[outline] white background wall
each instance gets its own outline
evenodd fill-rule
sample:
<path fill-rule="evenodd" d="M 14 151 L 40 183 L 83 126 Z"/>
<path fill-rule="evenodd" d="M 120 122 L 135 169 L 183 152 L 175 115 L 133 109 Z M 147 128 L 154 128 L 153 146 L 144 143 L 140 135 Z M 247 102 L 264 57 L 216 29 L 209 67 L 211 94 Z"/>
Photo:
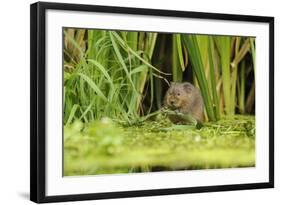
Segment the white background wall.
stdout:
<path fill-rule="evenodd" d="M 35 1 L 9 0 L 1 1 L 0 12 L 0 112 L 0 204 L 32 204 L 28 201 L 29 195 L 29 4 Z M 210 193 L 150 197 L 119 199 L 103 200 L 97 201 L 71 202 L 70 204 L 167 204 L 214 204 L 218 205 L 223 204 L 233 205 L 242 204 L 279 204 L 281 191 L 281 165 L 280 161 L 281 151 L 281 145 L 279 125 L 281 112 L 279 106 L 281 102 L 279 89 L 281 85 L 280 79 L 281 75 L 279 68 L 281 64 L 280 56 L 281 46 L 280 42 L 281 30 L 281 16 L 280 7 L 277 0 L 235 0 L 231 1 L 219 0 L 195 0 L 191 1 L 185 0 L 120 0 L 116 1 L 112 0 L 97 0 L 93 1 L 87 0 L 81 1 L 61 0 L 61 2 L 95 4 L 116 6 L 139 7 L 193 11 L 257 15 L 266 15 L 275 17 L 275 77 L 276 81 L 275 86 L 275 123 L 276 127 L 275 138 L 276 189 L 272 189 Z"/>

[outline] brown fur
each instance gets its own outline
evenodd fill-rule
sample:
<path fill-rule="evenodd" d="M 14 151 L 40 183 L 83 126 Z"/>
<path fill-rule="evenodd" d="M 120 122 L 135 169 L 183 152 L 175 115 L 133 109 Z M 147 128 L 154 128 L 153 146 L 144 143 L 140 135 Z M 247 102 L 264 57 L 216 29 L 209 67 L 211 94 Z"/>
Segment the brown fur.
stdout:
<path fill-rule="evenodd" d="M 203 122 L 204 120 L 204 103 L 199 89 L 195 87 L 190 83 L 186 82 L 182 83 L 171 83 L 170 87 L 166 93 L 164 100 L 164 106 L 168 107 L 168 108 L 179 112 L 185 114 L 190 114 L 198 121 Z M 181 121 L 175 116 L 170 116 L 169 118 L 175 123 L 177 123 Z"/>

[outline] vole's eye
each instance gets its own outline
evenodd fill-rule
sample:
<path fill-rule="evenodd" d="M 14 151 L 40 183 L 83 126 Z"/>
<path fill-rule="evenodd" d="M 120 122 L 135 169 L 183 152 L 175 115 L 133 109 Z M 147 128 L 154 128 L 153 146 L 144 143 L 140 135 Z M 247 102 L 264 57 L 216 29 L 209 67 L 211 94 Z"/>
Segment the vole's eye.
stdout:
<path fill-rule="evenodd" d="M 180 93 L 178 91 L 177 96 L 180 96 Z"/>

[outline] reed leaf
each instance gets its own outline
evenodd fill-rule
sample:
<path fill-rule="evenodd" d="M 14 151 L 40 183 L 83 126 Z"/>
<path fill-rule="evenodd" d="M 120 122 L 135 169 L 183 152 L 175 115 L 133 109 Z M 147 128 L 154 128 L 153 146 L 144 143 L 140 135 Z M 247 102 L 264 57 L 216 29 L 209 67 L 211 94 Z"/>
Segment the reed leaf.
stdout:
<path fill-rule="evenodd" d="M 216 117 L 216 120 L 219 120 L 220 118 L 220 107 L 217 93 L 216 86 L 217 86 L 215 74 L 215 69 L 213 60 L 214 58 L 213 51 L 214 53 L 214 44 L 212 36 L 208 37 L 208 56 L 210 68 L 210 77 L 211 87 L 213 103 L 214 108 Z"/>
<path fill-rule="evenodd" d="M 172 37 L 172 67 L 173 81 L 176 82 L 181 82 L 182 80 L 182 69 L 179 62 L 179 54 L 180 56 L 182 51 L 177 50 L 179 49 L 177 41 L 177 34 L 173 34 Z"/>
<path fill-rule="evenodd" d="M 205 68 L 204 68 L 199 49 L 197 40 L 195 35 L 183 35 L 184 42 L 187 44 L 188 51 L 190 56 L 190 60 L 199 85 L 204 101 L 205 107 L 208 117 L 211 121 L 216 121 L 216 117 L 215 116 L 210 93 L 207 80 L 204 72 Z"/>
<path fill-rule="evenodd" d="M 227 36 L 218 36 L 220 37 L 216 37 L 216 42 L 217 42 L 220 55 L 221 68 L 222 74 L 223 93 L 224 105 L 226 114 L 230 115 L 234 114 L 234 110 L 232 109 L 231 100 L 231 81 L 230 68 L 231 44 L 231 37 Z"/>
<path fill-rule="evenodd" d="M 238 100 L 239 112 L 242 114 L 246 113 L 245 112 L 245 79 L 246 81 L 245 74 L 246 76 L 245 71 L 245 61 L 242 61 L 241 66 L 241 68 L 239 76 L 238 93 Z"/>
<path fill-rule="evenodd" d="M 256 57 L 255 42 L 255 38 L 250 38 L 251 51 L 253 64 L 254 74 L 256 71 Z"/>

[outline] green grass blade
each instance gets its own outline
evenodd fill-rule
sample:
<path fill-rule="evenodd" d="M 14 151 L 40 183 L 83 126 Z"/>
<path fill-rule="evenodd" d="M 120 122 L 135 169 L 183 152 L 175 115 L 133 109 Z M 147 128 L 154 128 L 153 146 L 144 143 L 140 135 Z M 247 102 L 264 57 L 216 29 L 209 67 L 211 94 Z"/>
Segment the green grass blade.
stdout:
<path fill-rule="evenodd" d="M 141 61 L 149 67 L 156 71 L 157 72 L 158 72 L 165 75 L 170 75 L 167 73 L 163 72 L 152 65 L 144 59 L 136 52 L 129 47 L 125 43 L 116 32 L 112 32 L 112 36 L 113 34 L 115 38 L 116 36 L 116 38 L 120 43 L 120 45 L 124 47 L 124 48 L 129 50 L 129 52 L 130 52 Z"/>
<path fill-rule="evenodd" d="M 148 34 L 150 39 L 149 43 L 149 47 L 148 52 L 147 52 L 150 59 L 152 59 L 152 57 L 154 50 L 158 34 L 156 33 L 150 33 Z"/>
<path fill-rule="evenodd" d="M 197 43 L 196 36 L 194 35 L 186 35 L 188 36 L 183 35 L 184 40 L 187 45 L 193 70 L 195 74 L 198 81 L 202 96 L 203 96 L 205 106 L 208 117 L 211 121 L 216 121 L 216 117 L 215 116 L 210 93 L 207 80 L 204 72 L 205 70 L 202 61 L 199 48 Z"/>
<path fill-rule="evenodd" d="M 88 59 L 88 63 L 89 62 L 93 64 L 99 69 L 109 82 L 111 84 L 112 88 L 113 89 L 114 89 L 114 85 L 112 80 L 109 74 L 106 69 L 107 68 L 102 67 L 104 66 L 102 65 L 98 62 L 92 59 Z"/>
<path fill-rule="evenodd" d="M 176 37 L 177 51 L 178 55 L 179 63 L 182 70 L 183 71 L 185 70 L 185 66 L 183 56 L 184 55 L 183 52 L 184 52 L 182 47 L 181 36 L 180 34 L 177 34 L 175 35 Z"/>
<path fill-rule="evenodd" d="M 231 85 L 230 72 L 230 68 L 231 44 L 231 37 L 227 36 L 219 36 L 215 38 L 218 45 L 220 55 L 221 67 L 222 72 L 223 92 L 224 97 L 225 109 L 226 114 L 234 114 L 234 110 L 231 109 Z"/>
<path fill-rule="evenodd" d="M 70 124 L 73 120 L 75 116 L 75 114 L 77 110 L 79 107 L 79 105 L 75 104 L 72 108 L 70 114 L 66 123 L 66 125 Z"/>
<path fill-rule="evenodd" d="M 137 67 L 132 70 L 129 74 L 132 75 L 143 72 L 147 72 L 148 70 L 147 66 L 145 65 L 141 65 Z"/>
<path fill-rule="evenodd" d="M 88 84 L 96 93 L 100 98 L 107 102 L 108 101 L 104 94 L 103 93 L 92 79 L 85 75 L 81 73 L 77 73 L 78 77 L 79 76 L 88 83 Z"/>
<path fill-rule="evenodd" d="M 213 39 L 210 35 L 208 38 L 208 56 L 210 68 L 210 76 L 211 88 L 213 100 L 213 104 L 215 108 L 216 120 L 219 120 L 220 118 L 220 109 L 218 97 L 216 87 L 217 84 L 216 83 L 215 71 L 213 59 L 214 57 L 213 53 L 214 51 Z"/>
<path fill-rule="evenodd" d="M 79 120 L 80 120 L 86 116 L 86 115 L 91 109 L 93 105 L 93 102 L 92 102 L 81 115 L 79 118 Z"/>
<path fill-rule="evenodd" d="M 176 35 L 178 34 L 173 34 L 172 37 L 172 65 L 173 81 L 176 82 L 181 82 L 182 80 L 182 70 L 179 64 L 179 52 L 177 44 L 177 39 Z"/>
<path fill-rule="evenodd" d="M 110 38 L 112 42 L 113 47 L 116 55 L 119 61 L 119 62 L 122 66 L 122 67 L 126 74 L 127 78 L 131 84 L 133 89 L 136 91 L 135 85 L 134 84 L 129 74 L 129 71 L 124 61 L 120 51 L 118 47 L 112 34 L 112 32 L 109 32 Z"/>

